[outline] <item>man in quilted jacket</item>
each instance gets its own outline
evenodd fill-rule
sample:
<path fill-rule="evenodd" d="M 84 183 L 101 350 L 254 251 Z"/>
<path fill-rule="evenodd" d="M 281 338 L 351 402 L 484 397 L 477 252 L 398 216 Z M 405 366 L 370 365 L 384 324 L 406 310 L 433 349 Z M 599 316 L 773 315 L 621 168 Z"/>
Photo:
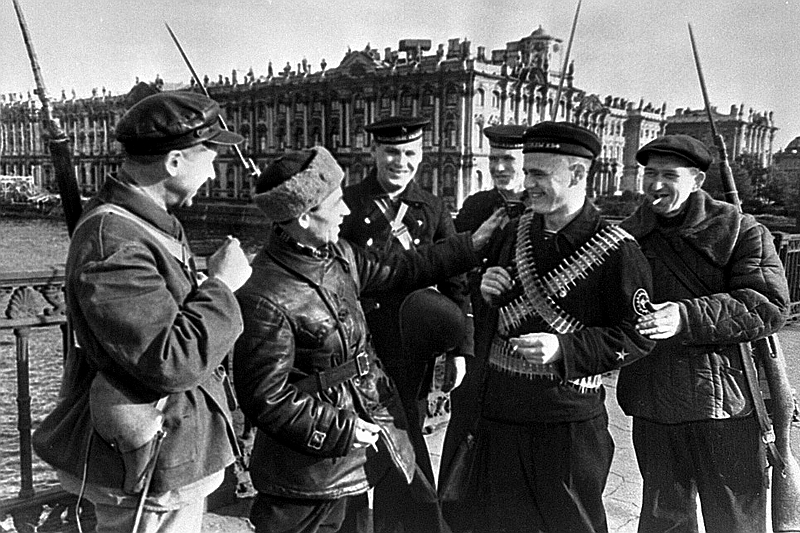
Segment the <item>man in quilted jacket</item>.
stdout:
<path fill-rule="evenodd" d="M 651 141 L 637 152 L 637 161 L 644 166 L 644 189 L 648 199 L 622 226 L 638 239 L 653 271 L 653 305 L 637 324 L 638 332 L 658 342 L 651 355 L 620 369 L 617 397 L 625 413 L 633 417 L 633 442 L 644 484 L 639 532 L 677 531 L 697 532 L 696 498 L 699 493 L 705 528 L 708 532 L 766 532 L 767 461 L 737 345 L 775 333 L 786 320 L 789 297 L 784 271 L 768 230 L 749 215 L 739 213 L 735 206 L 715 200 L 700 188 L 713 158 L 704 143 L 686 135 L 667 135 Z"/>

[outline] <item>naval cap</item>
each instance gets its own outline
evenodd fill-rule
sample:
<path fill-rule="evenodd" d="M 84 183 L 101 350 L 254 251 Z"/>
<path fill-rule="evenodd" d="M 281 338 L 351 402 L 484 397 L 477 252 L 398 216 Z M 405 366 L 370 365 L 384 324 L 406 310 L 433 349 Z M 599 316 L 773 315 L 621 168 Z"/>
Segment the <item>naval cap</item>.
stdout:
<path fill-rule="evenodd" d="M 552 122 L 548 121 L 538 123 L 528 128 L 524 134 L 524 140 L 523 153 L 541 152 L 583 157 L 593 159 L 601 153 L 601 143 L 596 134 L 589 130 L 572 123 L 564 122 Z"/>
<path fill-rule="evenodd" d="M 526 126 L 518 125 L 498 125 L 496 126 L 490 126 L 483 129 L 483 133 L 487 138 L 491 147 L 505 149 L 523 149 L 523 135 L 527 128 Z"/>
<path fill-rule="evenodd" d="M 163 154 L 173 150 L 183 149 L 203 143 L 209 143 L 223 145 L 235 145 L 244 140 L 242 136 L 222 128 L 219 122 L 220 107 L 217 102 L 201 94 L 185 91 L 170 91 L 157 93 L 141 99 L 123 115 L 116 127 L 116 139 L 123 144 L 127 153 L 137 155 Z"/>
<path fill-rule="evenodd" d="M 422 136 L 424 127 L 431 123 L 428 119 L 416 117 L 404 117 L 396 116 L 379 120 L 364 127 L 367 132 L 373 135 L 375 142 L 382 144 L 401 144 L 417 140 Z"/>
<path fill-rule="evenodd" d="M 636 159 L 641 165 L 646 166 L 649 156 L 654 153 L 677 156 L 687 161 L 691 166 L 695 167 L 704 172 L 709 168 L 713 160 L 712 154 L 704 143 L 690 136 L 682 134 L 671 134 L 662 136 L 655 139 L 638 150 L 636 154 Z"/>

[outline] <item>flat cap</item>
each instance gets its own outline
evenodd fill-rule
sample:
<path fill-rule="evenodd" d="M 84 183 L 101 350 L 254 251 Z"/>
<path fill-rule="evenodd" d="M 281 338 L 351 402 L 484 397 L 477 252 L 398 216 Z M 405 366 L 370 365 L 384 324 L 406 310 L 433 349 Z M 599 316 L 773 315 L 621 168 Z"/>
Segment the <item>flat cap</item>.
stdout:
<path fill-rule="evenodd" d="M 414 291 L 407 296 L 402 303 L 399 310 L 399 320 L 401 341 L 404 351 L 411 356 L 426 359 L 458 347 L 467 334 L 466 315 L 456 303 L 433 288 L 425 288 Z"/>
<path fill-rule="evenodd" d="M 498 125 L 484 128 L 483 133 L 487 138 L 491 147 L 505 149 L 523 149 L 523 135 L 527 128 L 526 126 L 516 125 Z"/>
<path fill-rule="evenodd" d="M 260 176 L 255 186 L 254 201 L 270 220 L 284 222 L 298 217 L 305 212 L 318 205 L 340 185 L 344 175 L 343 171 L 329 151 L 319 145 L 307 151 L 289 152 L 272 162 Z"/>
<path fill-rule="evenodd" d="M 601 144 L 598 136 L 591 131 L 572 123 L 547 121 L 535 124 L 525 131 L 523 139 L 523 153 L 529 153 L 540 152 L 576 156 L 593 159 L 601 153 Z"/>
<path fill-rule="evenodd" d="M 636 159 L 641 165 L 645 166 L 651 154 L 655 153 L 667 155 L 674 155 L 686 160 L 691 166 L 695 167 L 704 172 L 709 168 L 713 160 L 713 157 L 707 146 L 702 142 L 690 136 L 682 134 L 674 134 L 661 136 L 655 139 L 638 150 L 636 154 Z"/>
<path fill-rule="evenodd" d="M 431 123 L 428 119 L 416 117 L 401 117 L 397 116 L 379 120 L 364 127 L 367 132 L 373 135 L 375 142 L 383 144 L 401 144 L 417 140 L 422 136 L 424 127 Z"/>
<path fill-rule="evenodd" d="M 116 127 L 116 139 L 123 144 L 127 153 L 138 155 L 161 154 L 203 143 L 210 143 L 222 145 L 235 145 L 244 140 L 242 136 L 222 128 L 219 122 L 220 107 L 217 102 L 201 94 L 185 91 L 170 91 L 157 93 L 141 99 L 123 115 Z"/>

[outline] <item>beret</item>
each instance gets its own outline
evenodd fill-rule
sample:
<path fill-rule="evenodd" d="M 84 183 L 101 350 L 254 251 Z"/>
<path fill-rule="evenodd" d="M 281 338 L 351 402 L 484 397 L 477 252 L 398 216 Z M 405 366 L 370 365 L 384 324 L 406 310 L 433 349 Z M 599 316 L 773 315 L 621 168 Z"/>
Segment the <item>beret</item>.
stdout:
<path fill-rule="evenodd" d="M 306 151 L 290 152 L 273 161 L 263 172 L 256 183 L 254 193 L 254 201 L 270 220 L 277 222 L 284 222 L 298 217 L 305 212 L 318 205 L 334 191 L 341 183 L 344 173 L 330 152 L 323 147 L 318 146 Z"/>
<path fill-rule="evenodd" d="M 704 172 L 709 168 L 713 160 L 713 156 L 707 146 L 702 142 L 690 136 L 682 134 L 674 134 L 661 136 L 655 139 L 638 150 L 636 154 L 636 159 L 642 166 L 646 165 L 650 155 L 654 153 L 677 156 L 686 160 L 693 166 Z"/>
<path fill-rule="evenodd" d="M 117 124 L 115 132 L 117 140 L 123 144 L 127 153 L 139 155 L 161 154 L 203 143 L 210 143 L 222 145 L 233 145 L 241 142 L 244 137 L 220 127 L 219 118 L 220 107 L 217 102 L 201 94 L 185 91 L 158 92 L 141 99 L 126 112 Z"/>
<path fill-rule="evenodd" d="M 523 135 L 527 127 L 519 125 L 498 125 L 484 128 L 483 133 L 487 138 L 491 147 L 506 149 L 519 149 L 523 148 Z"/>
<path fill-rule="evenodd" d="M 525 131 L 523 139 L 523 153 L 541 152 L 583 157 L 593 159 L 601 153 L 601 144 L 597 135 L 591 131 L 572 123 L 547 121 L 535 124 Z"/>
<path fill-rule="evenodd" d="M 419 139 L 422 136 L 424 127 L 431 123 L 428 119 L 416 117 L 402 117 L 396 116 L 377 121 L 364 127 L 365 131 L 373 135 L 375 142 L 383 144 L 401 144 Z"/>
<path fill-rule="evenodd" d="M 433 288 L 425 288 L 414 291 L 407 296 L 402 303 L 399 310 L 399 319 L 401 343 L 405 352 L 411 356 L 426 359 L 450 350 L 460 345 L 467 333 L 466 316 L 457 304 Z"/>

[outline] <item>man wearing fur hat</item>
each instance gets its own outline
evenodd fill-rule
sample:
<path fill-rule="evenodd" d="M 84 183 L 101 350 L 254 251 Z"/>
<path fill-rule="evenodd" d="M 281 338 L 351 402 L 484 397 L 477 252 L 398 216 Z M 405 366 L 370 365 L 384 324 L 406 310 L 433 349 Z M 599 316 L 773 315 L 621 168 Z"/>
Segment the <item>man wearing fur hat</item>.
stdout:
<path fill-rule="evenodd" d="M 362 181 L 345 189 L 345 200 L 351 212 L 342 225 L 342 237 L 364 248 L 397 252 L 432 243 L 456 233 L 450 213 L 442 199 L 422 189 L 414 179 L 423 158 L 423 133 L 430 120 L 414 117 L 390 117 L 370 124 L 365 128 L 373 137 L 372 151 L 375 161 L 374 171 Z M 399 342 L 399 310 L 406 292 L 396 292 L 363 302 L 374 345 L 389 374 L 397 384 L 410 424 L 410 431 L 420 471 L 411 487 L 400 485 L 386 492 L 376 491 L 376 513 L 393 514 L 399 522 L 416 522 L 424 516 L 432 533 L 446 530 L 435 489 L 435 478 L 422 429 L 427 411 L 427 397 L 431 389 L 434 361 L 425 362 L 415 354 L 407 354 Z M 460 384 L 466 369 L 465 357 L 473 357 L 472 319 L 467 325 L 470 329 L 461 345 L 446 355 L 443 392 L 448 392 Z M 465 274 L 438 282 L 437 289 L 461 307 L 466 316 L 471 314 Z"/>
<path fill-rule="evenodd" d="M 701 188 L 713 157 L 705 144 L 687 135 L 667 135 L 651 141 L 637 152 L 636 160 L 644 166 L 643 186 L 647 201 L 622 225 L 638 239 L 653 270 L 654 287 L 652 307 L 638 320 L 637 331 L 658 342 L 650 356 L 621 369 L 616 396 L 625 413 L 633 417 L 633 444 L 644 483 L 639 532 L 698 531 L 696 501 L 699 493 L 706 532 L 766 532 L 767 462 L 738 344 L 776 333 L 787 317 L 789 297 L 785 273 L 768 230 L 749 215 L 739 213 L 734 205 L 714 200 Z"/>
<path fill-rule="evenodd" d="M 182 226 L 168 210 L 191 204 L 198 189 L 216 174 L 213 165 L 219 149 L 241 142 L 243 137 L 219 127 L 219 105 L 208 97 L 190 92 L 164 92 L 145 97 L 129 109 L 116 126 L 116 135 L 127 155 L 118 175 L 108 177 L 97 196 L 88 204 L 72 236 L 66 266 L 65 296 L 68 318 L 78 343 L 67 352 L 59 403 L 33 435 L 36 452 L 57 470 L 64 489 L 81 494 L 94 503 L 98 532 L 145 531 L 174 532 L 200 531 L 205 497 L 221 484 L 225 468 L 233 462 L 236 445 L 230 410 L 232 395 L 222 363 L 242 329 L 242 319 L 234 294 L 250 274 L 250 267 L 237 239 L 230 239 L 208 260 L 208 279 L 198 275 Z"/>
<path fill-rule="evenodd" d="M 631 236 L 602 220 L 596 208 L 586 198 L 586 181 L 593 160 L 600 151 L 600 141 L 593 132 L 569 123 L 544 122 L 527 129 L 524 136 L 525 186 L 530 206 L 520 218 L 508 224 L 490 246 L 487 270 L 482 279 L 481 293 L 493 307 L 476 343 L 478 353 L 487 357 L 469 500 L 463 510 L 468 518 L 466 526 L 483 533 L 530 531 L 592 533 L 608 531 L 602 497 L 614 450 L 605 407 L 602 374 L 646 355 L 654 343 L 636 331 L 637 301 L 647 301 L 651 283 L 647 262 Z"/>
<path fill-rule="evenodd" d="M 288 153 L 271 164 L 260 177 L 255 190 L 255 201 L 272 222 L 264 247 L 253 262 L 254 275 L 237 294 L 244 318 L 244 333 L 237 343 L 234 358 L 234 383 L 244 412 L 258 429 L 251 458 L 250 474 L 258 493 L 250 515 L 257 532 L 278 531 L 295 532 L 338 531 L 346 519 L 358 518 L 360 523 L 347 523 L 346 529 L 361 530 L 367 511 L 367 491 L 393 470 L 408 484 L 416 472 L 414 453 L 406 430 L 408 425 L 402 403 L 371 343 L 359 297 L 377 297 L 387 292 L 427 286 L 439 279 L 465 271 L 479 261 L 475 251 L 484 244 L 501 217 L 489 221 L 473 235 L 459 234 L 433 246 L 391 255 L 381 255 L 360 249 L 339 238 L 339 224 L 349 211 L 344 202 L 341 186 L 343 172 L 328 151 L 318 146 L 310 151 Z M 376 514 L 376 531 L 390 527 Z"/>

